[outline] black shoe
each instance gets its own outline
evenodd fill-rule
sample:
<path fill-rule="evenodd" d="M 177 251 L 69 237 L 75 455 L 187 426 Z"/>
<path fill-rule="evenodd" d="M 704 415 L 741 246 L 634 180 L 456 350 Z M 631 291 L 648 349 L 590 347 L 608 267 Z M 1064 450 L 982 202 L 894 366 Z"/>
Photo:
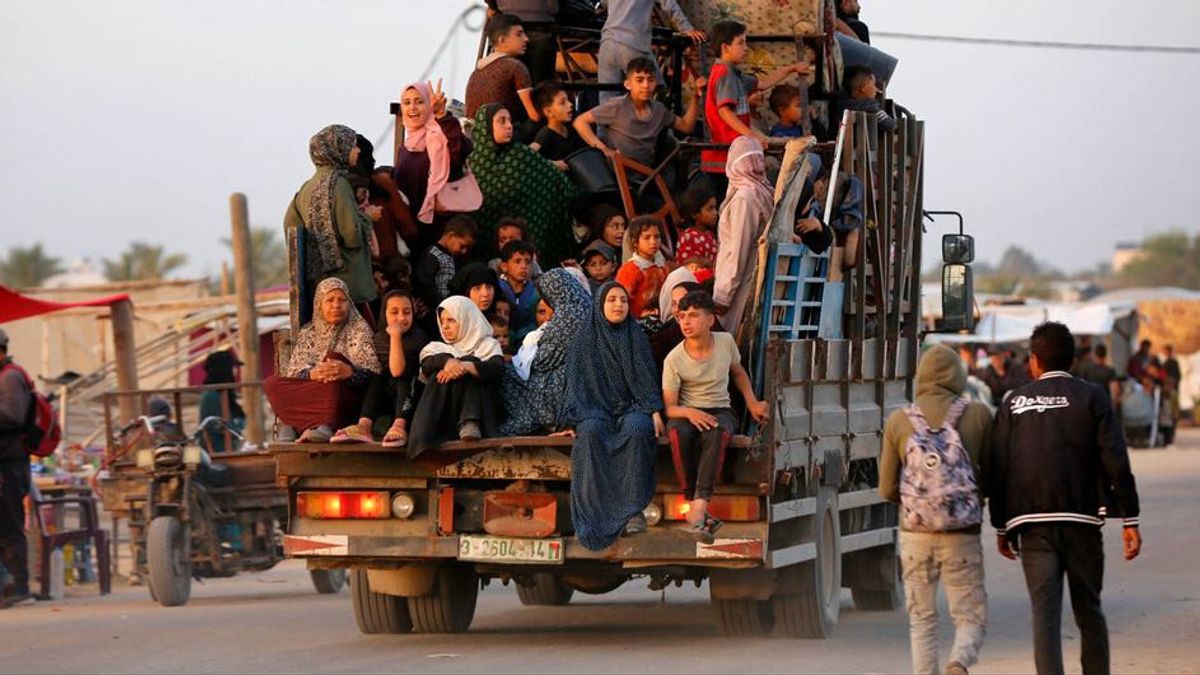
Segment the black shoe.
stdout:
<path fill-rule="evenodd" d="M 648 526 L 647 521 L 641 512 L 628 519 L 625 525 L 621 536 L 626 537 L 647 532 Z"/>

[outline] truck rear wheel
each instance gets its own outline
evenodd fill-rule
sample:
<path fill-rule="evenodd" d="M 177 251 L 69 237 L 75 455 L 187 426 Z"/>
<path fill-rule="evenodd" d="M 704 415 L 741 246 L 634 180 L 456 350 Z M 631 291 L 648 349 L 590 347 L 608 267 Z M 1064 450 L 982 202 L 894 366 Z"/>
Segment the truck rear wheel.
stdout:
<path fill-rule="evenodd" d="M 334 594 L 340 592 L 346 581 L 346 573 L 344 569 L 333 569 L 329 570 L 310 570 L 310 576 L 315 589 L 320 594 Z"/>
<path fill-rule="evenodd" d="M 529 606 L 561 606 L 569 604 L 574 593 L 574 589 L 566 585 L 560 577 L 547 573 L 537 573 L 530 576 L 526 584 L 517 583 L 517 593 L 522 605 Z"/>
<path fill-rule="evenodd" d="M 181 606 L 189 601 L 192 572 L 190 536 L 188 529 L 175 516 L 158 516 L 151 521 L 147 534 L 147 550 L 148 584 L 151 590 L 151 597 L 164 607 Z"/>
<path fill-rule="evenodd" d="M 414 630 L 424 633 L 459 633 L 467 631 L 474 617 L 479 590 L 479 578 L 472 569 L 456 565 L 444 565 L 438 570 L 433 589 L 429 594 L 407 598 L 408 608 Z"/>
<path fill-rule="evenodd" d="M 903 584 L 900 572 L 899 559 L 894 545 L 886 548 L 869 549 L 853 555 L 860 557 L 856 562 L 859 567 L 859 579 L 850 587 L 856 608 L 862 611 L 893 611 L 902 607 L 904 602 Z"/>
<path fill-rule="evenodd" d="M 401 634 L 410 632 L 413 627 L 409 614 L 406 598 L 371 592 L 366 569 L 356 568 L 352 572 L 351 592 L 354 616 L 360 632 L 367 634 Z"/>
<path fill-rule="evenodd" d="M 714 598 L 710 601 L 717 616 L 718 627 L 722 635 L 729 637 L 747 637 L 762 636 L 770 633 L 775 621 L 772 611 L 771 601 L 750 599 L 735 599 L 723 600 Z"/>
<path fill-rule="evenodd" d="M 837 509 L 836 494 L 830 489 L 823 488 L 818 498 L 818 510 L 814 516 L 816 552 L 816 559 L 781 569 L 778 574 L 785 575 L 784 592 L 774 595 L 771 599 L 777 624 L 782 632 L 791 637 L 825 639 L 831 635 L 837 622 L 840 609 L 841 585 L 840 521 Z"/>

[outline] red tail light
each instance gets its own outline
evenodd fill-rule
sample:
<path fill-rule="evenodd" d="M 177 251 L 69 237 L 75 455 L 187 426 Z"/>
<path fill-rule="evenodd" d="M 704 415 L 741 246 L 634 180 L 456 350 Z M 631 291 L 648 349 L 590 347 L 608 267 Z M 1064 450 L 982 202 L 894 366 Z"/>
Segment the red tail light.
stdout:
<path fill-rule="evenodd" d="M 723 521 L 740 522 L 752 522 L 760 519 L 759 497 L 751 495 L 715 495 L 708 505 L 708 512 L 713 516 Z M 663 501 L 663 520 L 680 521 L 685 520 L 687 513 L 690 508 L 690 502 L 681 494 L 668 494 L 662 495 Z"/>
<path fill-rule="evenodd" d="M 390 502 L 388 492 L 302 492 L 297 494 L 297 513 L 300 517 L 315 519 L 384 519 L 389 517 Z"/>

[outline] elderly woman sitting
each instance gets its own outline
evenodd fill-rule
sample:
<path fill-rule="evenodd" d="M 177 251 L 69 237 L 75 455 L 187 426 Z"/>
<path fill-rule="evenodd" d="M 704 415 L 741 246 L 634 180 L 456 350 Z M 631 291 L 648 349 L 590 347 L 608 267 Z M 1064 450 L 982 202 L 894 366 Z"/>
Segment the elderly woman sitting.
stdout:
<path fill-rule="evenodd" d="M 333 430 L 357 419 L 365 389 L 372 376 L 381 372 L 370 328 L 351 303 L 349 289 L 343 280 L 331 277 L 323 280 L 316 287 L 312 321 L 301 329 L 294 345 L 285 374 L 272 376 L 265 381 L 264 390 L 278 418 L 286 425 L 303 432 L 298 442 L 321 443 L 330 441 Z"/>

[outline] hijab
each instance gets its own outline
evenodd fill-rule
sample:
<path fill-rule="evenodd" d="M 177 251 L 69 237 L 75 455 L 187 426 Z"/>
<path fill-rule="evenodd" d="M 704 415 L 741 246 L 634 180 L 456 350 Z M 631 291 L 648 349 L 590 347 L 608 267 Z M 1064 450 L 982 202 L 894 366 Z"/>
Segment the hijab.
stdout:
<path fill-rule="evenodd" d="M 565 269 L 555 268 L 544 273 L 536 282 L 540 297 L 554 310 L 554 316 L 541 327 L 542 334 L 538 342 L 538 350 L 532 370 L 537 371 L 552 370 L 565 364 L 568 350 L 574 341 L 581 327 L 587 319 L 589 310 L 593 303 L 587 288 Z"/>
<path fill-rule="evenodd" d="M 430 342 L 420 352 L 419 359 L 422 361 L 429 357 L 447 353 L 456 359 L 471 357 L 484 361 L 503 354 L 499 343 L 493 336 L 492 327 L 483 314 L 468 297 L 461 296 L 449 296 L 438 305 L 439 319 L 442 312 L 447 313 L 459 323 L 459 336 L 453 341 L 446 340 L 444 333 L 441 341 Z"/>
<path fill-rule="evenodd" d="M 341 269 L 344 264 L 338 241 L 337 228 L 334 219 L 334 204 L 337 181 L 345 176 L 349 166 L 350 153 L 357 143 L 357 133 L 348 127 L 336 124 L 325 127 L 310 138 L 309 147 L 311 160 L 318 171 L 313 181 L 320 181 L 313 186 L 305 221 L 307 231 L 314 239 L 319 256 L 306 262 L 308 278 L 319 278 Z"/>
<path fill-rule="evenodd" d="M 742 135 L 736 138 L 730 145 L 726 167 L 726 174 L 729 180 L 729 187 L 721 208 L 723 212 L 735 194 L 741 192 L 755 206 L 769 214 L 774 208 L 774 193 L 765 175 L 766 164 L 763 148 L 759 140 L 751 136 Z"/>
<path fill-rule="evenodd" d="M 665 323 L 673 317 L 670 310 L 672 292 L 675 288 L 684 283 L 697 281 L 695 274 L 686 267 L 682 266 L 668 274 L 661 288 L 659 295 L 659 320 Z"/>
<path fill-rule="evenodd" d="M 317 285 L 315 292 L 312 320 L 302 327 L 288 363 L 287 374 L 296 378 L 301 372 L 313 367 L 324 358 L 328 352 L 336 352 L 347 358 L 353 368 L 378 374 L 381 369 L 375 349 L 372 331 L 350 300 L 350 292 L 346 282 L 334 277 L 327 277 Z M 321 307 L 324 297 L 334 291 L 341 291 L 348 300 L 348 312 L 346 320 L 339 324 L 331 324 L 325 320 Z"/>
<path fill-rule="evenodd" d="M 447 137 L 434 116 L 432 106 L 433 95 L 430 86 L 423 82 L 415 82 L 405 87 L 402 92 L 412 89 L 420 95 L 426 106 L 426 115 L 418 129 L 405 129 L 404 147 L 410 152 L 427 154 L 430 164 L 426 195 L 422 204 L 413 206 L 418 207 L 418 219 L 424 223 L 433 223 L 437 193 L 448 183 L 450 170 L 450 160 Z"/>
<path fill-rule="evenodd" d="M 605 282 L 597 293 L 595 305 L 573 341 L 569 356 L 569 373 L 566 400 L 566 419 L 572 423 L 599 417 L 609 418 L 621 416 L 632 409 L 648 415 L 662 409 L 661 385 L 646 335 L 630 313 L 620 324 L 613 324 L 604 315 L 604 301 L 611 292 L 626 292 L 616 281 Z"/>

